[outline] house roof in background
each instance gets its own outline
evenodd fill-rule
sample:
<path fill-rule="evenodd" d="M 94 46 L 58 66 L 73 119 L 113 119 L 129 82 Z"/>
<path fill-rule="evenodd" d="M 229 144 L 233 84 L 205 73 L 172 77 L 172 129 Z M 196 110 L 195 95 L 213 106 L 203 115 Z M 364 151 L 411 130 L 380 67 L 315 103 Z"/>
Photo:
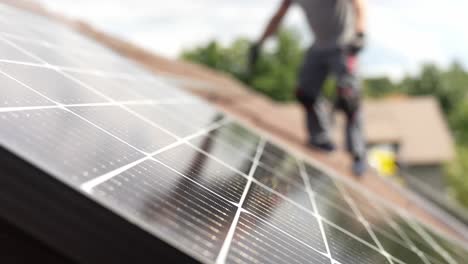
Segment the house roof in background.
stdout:
<path fill-rule="evenodd" d="M 379 134 L 385 135 L 381 126 L 389 126 L 383 129 L 390 129 L 400 141 L 400 160 L 406 164 L 415 165 L 436 164 L 451 161 L 454 157 L 454 141 L 437 101 L 434 97 L 426 96 L 428 97 L 414 97 L 402 98 L 374 101 L 366 101 L 365 108 L 366 125 L 369 126 L 366 130 L 370 141 L 384 141 Z"/>

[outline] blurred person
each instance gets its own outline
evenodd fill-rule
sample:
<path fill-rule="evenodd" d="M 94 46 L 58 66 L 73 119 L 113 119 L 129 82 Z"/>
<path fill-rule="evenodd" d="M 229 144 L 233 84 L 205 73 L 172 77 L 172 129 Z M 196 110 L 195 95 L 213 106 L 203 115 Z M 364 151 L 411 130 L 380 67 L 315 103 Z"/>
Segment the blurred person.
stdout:
<path fill-rule="evenodd" d="M 279 8 L 270 21 L 259 41 L 252 46 L 250 54 L 251 65 L 255 64 L 261 47 L 268 37 L 276 32 L 282 20 L 293 3 L 298 4 L 304 10 L 311 30 L 314 35 L 314 42 L 305 56 L 302 68 L 299 74 L 299 80 L 296 92 L 297 99 L 304 107 L 306 114 L 306 122 L 309 135 L 308 146 L 319 151 L 331 152 L 337 148 L 330 137 L 330 119 L 322 101 L 321 92 L 326 79 L 331 73 L 336 77 L 337 88 L 335 108 L 344 112 L 346 119 L 346 129 L 345 133 L 347 149 L 353 158 L 353 173 L 357 176 L 363 175 L 367 168 L 365 143 L 362 130 L 361 103 L 361 91 L 360 82 L 356 76 L 357 56 L 364 47 L 366 27 L 366 0 L 283 0 Z"/>

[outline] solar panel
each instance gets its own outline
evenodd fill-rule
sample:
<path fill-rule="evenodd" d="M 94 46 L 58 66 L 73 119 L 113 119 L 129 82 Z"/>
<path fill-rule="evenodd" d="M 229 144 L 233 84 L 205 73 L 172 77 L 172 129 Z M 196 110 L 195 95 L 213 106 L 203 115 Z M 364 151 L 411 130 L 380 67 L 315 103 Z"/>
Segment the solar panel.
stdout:
<path fill-rule="evenodd" d="M 465 263 L 468 252 L 462 243 L 449 239 L 404 213 L 389 206 L 357 187 L 298 157 L 222 113 L 208 104 L 165 82 L 116 54 L 60 25 L 38 16 L 0 5 L 0 171 L 0 217 L 14 224 L 71 260 L 88 263 L 151 262 L 164 259 L 168 261 L 215 263 L 404 263 L 440 264 Z"/>

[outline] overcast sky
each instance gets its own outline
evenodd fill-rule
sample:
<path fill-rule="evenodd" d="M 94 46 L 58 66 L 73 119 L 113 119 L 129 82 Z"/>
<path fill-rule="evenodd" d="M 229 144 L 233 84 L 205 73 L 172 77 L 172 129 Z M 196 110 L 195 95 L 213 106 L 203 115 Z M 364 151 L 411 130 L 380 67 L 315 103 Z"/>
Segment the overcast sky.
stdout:
<path fill-rule="evenodd" d="M 279 0 L 130 0 L 125 1 L 121 0 L 36 0 L 43 3 L 49 8 L 89 22 L 99 28 L 124 38 L 162 55 L 175 58 L 183 49 L 215 39 L 227 43 L 240 36 L 256 37 L 260 34 L 268 19 L 280 2 Z M 397 79 L 407 72 L 415 73 L 422 62 L 431 61 L 445 66 L 455 59 L 461 61 L 464 65 L 468 65 L 468 0 L 369 0 L 369 45 L 361 60 L 362 72 L 367 75 L 378 75 L 383 74 Z M 310 38 L 302 13 L 298 8 L 294 8 L 284 23 L 295 27 L 302 31 L 306 42 Z"/>

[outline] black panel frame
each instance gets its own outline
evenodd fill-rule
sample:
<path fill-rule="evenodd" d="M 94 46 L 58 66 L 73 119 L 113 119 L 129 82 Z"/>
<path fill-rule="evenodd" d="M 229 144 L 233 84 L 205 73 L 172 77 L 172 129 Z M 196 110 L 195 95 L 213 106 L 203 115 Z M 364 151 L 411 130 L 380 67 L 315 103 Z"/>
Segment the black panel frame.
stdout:
<path fill-rule="evenodd" d="M 0 146 L 0 218 L 9 223 L 13 223 L 18 229 L 40 241 L 53 251 L 59 253 L 74 262 L 83 263 L 154 263 L 160 261 L 167 263 L 199 263 L 198 261 L 121 217 L 79 192 Z"/>

